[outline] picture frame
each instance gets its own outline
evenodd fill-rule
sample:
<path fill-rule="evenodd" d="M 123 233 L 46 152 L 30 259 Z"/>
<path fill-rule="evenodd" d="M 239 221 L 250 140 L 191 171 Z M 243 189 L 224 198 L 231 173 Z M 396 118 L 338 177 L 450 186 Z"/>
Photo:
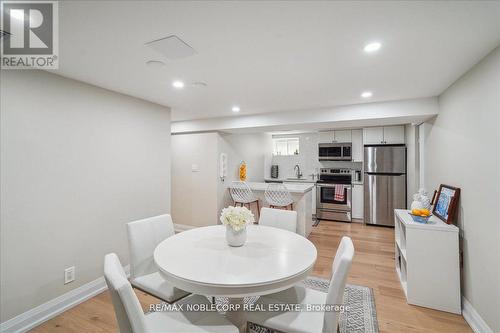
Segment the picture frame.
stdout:
<path fill-rule="evenodd" d="M 439 189 L 434 192 L 433 200 L 432 201 L 434 205 L 432 213 L 439 218 L 444 222 L 448 224 L 452 224 L 454 222 L 459 199 L 460 195 L 460 188 L 447 185 L 443 184 L 440 184 Z"/>

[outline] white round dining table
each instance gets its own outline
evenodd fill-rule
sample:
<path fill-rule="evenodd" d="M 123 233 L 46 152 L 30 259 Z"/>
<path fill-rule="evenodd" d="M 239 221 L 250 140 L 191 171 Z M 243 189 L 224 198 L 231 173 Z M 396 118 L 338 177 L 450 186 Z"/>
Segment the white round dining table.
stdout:
<path fill-rule="evenodd" d="M 265 295 L 284 290 L 305 279 L 310 273 L 316 260 L 317 254 L 316 248 L 307 238 L 289 231 L 271 227 L 255 225 L 248 225 L 246 243 L 240 247 L 232 247 L 227 244 L 225 237 L 226 227 L 221 225 L 196 228 L 179 233 L 161 242 L 154 251 L 154 260 L 163 278 L 174 286 L 189 292 L 209 296 L 229 297 L 231 302 L 239 305 L 243 304 L 243 297 Z M 243 331 L 245 323 L 242 310 L 227 314 L 228 319 Z"/>

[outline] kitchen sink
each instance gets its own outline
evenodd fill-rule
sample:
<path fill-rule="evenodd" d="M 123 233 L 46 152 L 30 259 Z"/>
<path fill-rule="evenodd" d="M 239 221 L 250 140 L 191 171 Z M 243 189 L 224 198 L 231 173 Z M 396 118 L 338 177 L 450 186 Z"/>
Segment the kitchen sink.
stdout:
<path fill-rule="evenodd" d="M 289 177 L 284 180 L 284 181 L 289 182 L 301 182 L 314 183 L 317 181 L 307 177 L 303 177 L 299 178 L 295 177 Z"/>

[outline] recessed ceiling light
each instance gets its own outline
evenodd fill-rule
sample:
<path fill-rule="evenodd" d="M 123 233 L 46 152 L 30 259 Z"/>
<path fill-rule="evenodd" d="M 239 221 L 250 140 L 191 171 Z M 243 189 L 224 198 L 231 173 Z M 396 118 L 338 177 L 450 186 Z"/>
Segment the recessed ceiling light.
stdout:
<path fill-rule="evenodd" d="M 146 62 L 146 64 L 148 67 L 157 68 L 163 67 L 165 64 L 164 62 L 157 60 L 150 60 Z"/>
<path fill-rule="evenodd" d="M 184 83 L 181 81 L 174 81 L 172 84 L 173 87 L 179 89 L 183 88 L 184 87 Z"/>
<path fill-rule="evenodd" d="M 361 96 L 363 98 L 369 98 L 373 96 L 373 93 L 370 91 L 366 91 L 362 93 Z"/>
<path fill-rule="evenodd" d="M 364 46 L 364 51 L 368 53 L 372 53 L 377 51 L 381 48 L 382 44 L 379 42 L 372 42 Z"/>
<path fill-rule="evenodd" d="M 233 106 L 232 109 L 233 112 L 239 112 L 240 111 L 240 107 L 238 106 Z"/>

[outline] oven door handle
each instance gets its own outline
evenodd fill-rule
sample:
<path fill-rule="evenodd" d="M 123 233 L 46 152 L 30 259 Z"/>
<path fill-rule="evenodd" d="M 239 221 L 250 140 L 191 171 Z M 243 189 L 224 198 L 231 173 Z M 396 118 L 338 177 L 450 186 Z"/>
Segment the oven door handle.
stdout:
<path fill-rule="evenodd" d="M 343 185 L 347 187 L 348 189 L 352 187 L 352 184 L 329 184 L 317 183 L 316 185 L 319 187 L 334 187 L 339 185 Z"/>

